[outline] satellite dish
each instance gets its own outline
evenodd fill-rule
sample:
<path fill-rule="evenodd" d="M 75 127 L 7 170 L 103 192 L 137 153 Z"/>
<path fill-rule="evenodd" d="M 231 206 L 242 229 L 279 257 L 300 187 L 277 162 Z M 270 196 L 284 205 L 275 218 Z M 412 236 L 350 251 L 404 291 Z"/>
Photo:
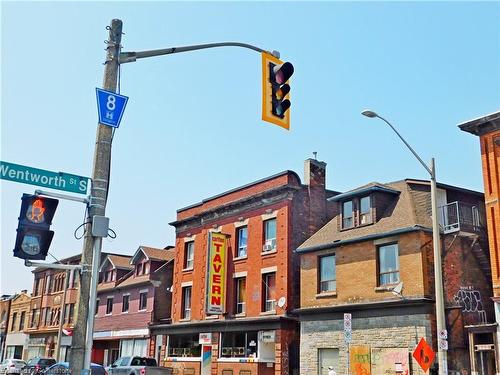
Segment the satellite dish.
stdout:
<path fill-rule="evenodd" d="M 402 293 L 403 286 L 403 282 L 401 282 L 395 286 L 392 290 L 392 293 L 396 295 L 400 296 L 402 295 L 401 291 Z"/>
<path fill-rule="evenodd" d="M 278 304 L 278 307 L 282 308 L 284 307 L 286 302 L 286 298 L 285 297 L 281 297 L 278 301 L 277 306 Z"/>

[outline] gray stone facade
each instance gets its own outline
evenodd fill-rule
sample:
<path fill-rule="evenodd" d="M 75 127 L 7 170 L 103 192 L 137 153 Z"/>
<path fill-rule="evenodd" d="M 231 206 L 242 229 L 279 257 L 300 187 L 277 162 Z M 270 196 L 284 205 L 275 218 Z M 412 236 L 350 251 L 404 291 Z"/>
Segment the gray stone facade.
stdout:
<path fill-rule="evenodd" d="M 412 375 L 424 373 L 411 355 L 422 336 L 430 343 L 431 337 L 431 331 L 430 314 L 416 314 L 414 315 L 404 315 L 352 318 L 352 339 L 351 346 L 357 346 L 364 345 L 373 348 L 407 348 L 410 361 L 409 366 Z M 318 372 L 319 360 L 318 349 L 325 348 L 333 348 L 339 351 L 337 374 L 347 374 L 347 347 L 344 341 L 344 327 L 343 318 L 333 320 L 310 320 L 301 322 L 300 353 L 300 375 L 321 374 Z M 372 370 L 371 375 L 386 375 L 384 374 L 376 374 Z"/>

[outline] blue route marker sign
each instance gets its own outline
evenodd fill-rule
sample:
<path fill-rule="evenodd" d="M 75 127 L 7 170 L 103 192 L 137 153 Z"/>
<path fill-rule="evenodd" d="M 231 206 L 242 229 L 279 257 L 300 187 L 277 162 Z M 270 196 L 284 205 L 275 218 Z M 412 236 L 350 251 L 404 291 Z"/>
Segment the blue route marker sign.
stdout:
<path fill-rule="evenodd" d="M 99 122 L 103 125 L 118 128 L 126 106 L 128 99 L 128 97 L 109 91 L 104 90 L 102 89 L 96 88 L 97 103 L 99 118 Z"/>

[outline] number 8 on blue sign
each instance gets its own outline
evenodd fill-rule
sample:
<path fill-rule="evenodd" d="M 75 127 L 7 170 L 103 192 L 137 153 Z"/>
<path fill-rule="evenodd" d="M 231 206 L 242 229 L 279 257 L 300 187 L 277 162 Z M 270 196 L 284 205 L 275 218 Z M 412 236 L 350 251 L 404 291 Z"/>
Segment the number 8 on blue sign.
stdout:
<path fill-rule="evenodd" d="M 102 89 L 96 88 L 97 105 L 98 109 L 99 121 L 100 124 L 112 127 L 118 128 L 125 109 L 128 99 L 128 97 L 109 91 L 104 90 Z"/>

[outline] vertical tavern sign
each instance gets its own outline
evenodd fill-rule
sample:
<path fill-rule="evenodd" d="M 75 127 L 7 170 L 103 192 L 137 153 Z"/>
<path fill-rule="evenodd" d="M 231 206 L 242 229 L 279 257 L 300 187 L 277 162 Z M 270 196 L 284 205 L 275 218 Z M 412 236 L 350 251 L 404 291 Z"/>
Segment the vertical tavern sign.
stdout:
<path fill-rule="evenodd" d="M 209 232 L 208 241 L 207 264 L 207 286 L 206 309 L 206 313 L 220 315 L 224 313 L 225 299 L 226 269 L 226 242 L 227 236 L 221 233 Z"/>
<path fill-rule="evenodd" d="M 128 97 L 114 93 L 115 92 L 107 91 L 102 89 L 96 88 L 97 104 L 98 107 L 99 121 L 102 125 L 118 128 L 126 105 L 128 100 Z"/>

